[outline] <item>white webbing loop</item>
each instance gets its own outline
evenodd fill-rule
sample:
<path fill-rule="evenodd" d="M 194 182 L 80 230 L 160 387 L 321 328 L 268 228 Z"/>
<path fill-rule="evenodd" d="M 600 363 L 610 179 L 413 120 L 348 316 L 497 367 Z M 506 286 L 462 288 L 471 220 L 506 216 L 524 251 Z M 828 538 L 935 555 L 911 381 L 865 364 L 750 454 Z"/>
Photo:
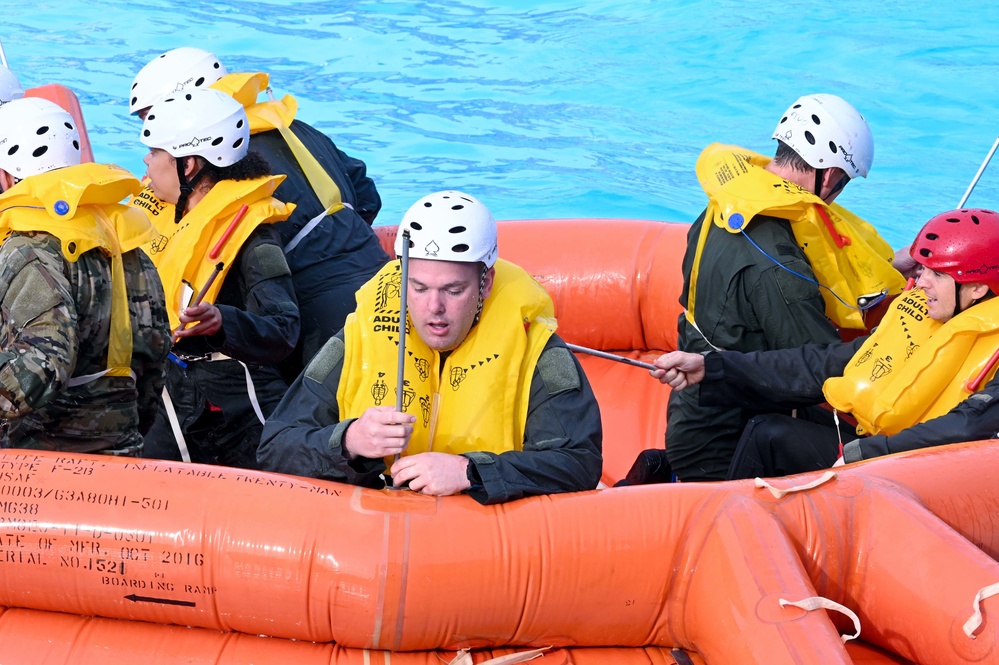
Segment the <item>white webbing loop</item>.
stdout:
<path fill-rule="evenodd" d="M 828 471 L 817 479 L 809 483 L 782 489 L 774 486 L 762 478 L 755 478 L 754 483 L 757 488 L 765 488 L 769 490 L 775 498 L 779 499 L 791 493 L 809 490 L 819 486 L 837 477 L 836 472 Z"/>
<path fill-rule="evenodd" d="M 162 398 L 167 417 L 173 434 L 179 450 L 182 461 L 189 463 L 191 462 L 191 457 L 179 421 L 177 413 L 167 387 L 164 385 L 162 392 Z"/>
<path fill-rule="evenodd" d="M 523 663 L 543 656 L 545 652 L 553 647 L 545 647 L 528 651 L 497 657 L 484 661 L 479 665 L 515 665 L 519 663 Z M 463 649 L 458 652 L 456 657 L 446 665 L 473 665 L 474 661 L 468 649 Z"/>
<path fill-rule="evenodd" d="M 980 589 L 974 599 L 973 603 L 974 613 L 963 626 L 963 630 L 968 637 L 972 639 L 976 639 L 974 632 L 981 626 L 982 620 L 982 614 L 980 604 L 985 599 L 999 594 L 999 582 Z"/>
<path fill-rule="evenodd" d="M 779 599 L 780 607 L 794 606 L 809 611 L 820 609 L 832 610 L 837 611 L 847 616 L 853 621 L 855 632 L 853 635 L 840 635 L 841 639 L 844 644 L 849 641 L 858 638 L 861 632 L 861 627 L 859 617 L 850 609 L 838 603 L 823 597 L 817 596 L 803 599 L 799 601 L 789 601 L 785 599 Z"/>

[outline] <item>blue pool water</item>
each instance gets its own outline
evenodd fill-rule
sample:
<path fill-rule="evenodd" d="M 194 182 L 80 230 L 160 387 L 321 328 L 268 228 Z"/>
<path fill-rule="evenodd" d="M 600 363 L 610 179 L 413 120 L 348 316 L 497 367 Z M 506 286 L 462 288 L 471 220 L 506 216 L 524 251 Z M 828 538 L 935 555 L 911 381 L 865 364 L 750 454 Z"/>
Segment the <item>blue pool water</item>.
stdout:
<path fill-rule="evenodd" d="M 560 217 L 626 217 L 689 221 L 705 203 L 692 170 L 700 149 L 716 140 L 771 153 L 770 133 L 785 108 L 801 93 L 832 92 L 847 98 L 867 116 L 876 138 L 876 157 L 870 179 L 850 185 L 839 200 L 881 228 L 893 245 L 904 244 L 930 215 L 955 206 L 999 132 L 999 41 L 995 37 L 999 3 L 890 0 L 789 3 L 770 0 L 571 1 L 481 0 L 315 2 L 218 0 L 211 2 L 44 1 L 5 3 L 1 37 L 10 64 L 27 86 L 59 81 L 80 95 L 98 161 L 115 161 L 141 174 L 143 150 L 136 140 L 139 124 L 127 115 L 126 95 L 135 72 L 158 53 L 183 44 L 213 49 L 230 70 L 269 71 L 276 94 L 293 93 L 301 103 L 300 117 L 329 133 L 343 150 L 366 161 L 385 201 L 379 223 L 396 223 L 410 202 L 438 188 L 459 188 L 483 197 L 499 218 Z M 999 206 L 999 157 L 970 199 L 970 206 Z"/>

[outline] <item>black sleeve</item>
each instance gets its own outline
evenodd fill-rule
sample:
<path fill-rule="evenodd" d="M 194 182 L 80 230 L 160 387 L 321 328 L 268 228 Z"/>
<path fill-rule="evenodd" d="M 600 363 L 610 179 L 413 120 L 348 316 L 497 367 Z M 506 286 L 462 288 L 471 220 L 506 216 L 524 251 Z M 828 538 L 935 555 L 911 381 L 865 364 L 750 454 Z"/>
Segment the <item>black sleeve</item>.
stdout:
<path fill-rule="evenodd" d="M 523 450 L 499 453 L 475 452 L 464 454 L 470 460 L 472 487 L 466 492 L 482 504 L 499 503 L 534 495 L 590 490 L 598 485 L 602 468 L 602 433 L 599 409 L 591 388 L 578 362 L 557 336 L 553 335 L 542 352 L 532 379 Z"/>
<path fill-rule="evenodd" d="M 700 403 L 705 406 L 736 406 L 757 410 L 779 410 L 822 403 L 826 400 L 821 389 L 826 379 L 833 376 L 841 376 L 847 364 L 866 339 L 862 337 L 847 343 L 823 344 L 808 344 L 797 348 L 745 353 L 724 351 L 708 353 L 705 357 L 705 378 L 700 384 Z"/>
<path fill-rule="evenodd" d="M 351 182 L 355 193 L 354 209 L 368 225 L 372 225 L 382 205 L 380 196 L 373 180 L 367 176 L 365 163 L 359 159 L 350 157 L 335 147 L 345 171 Z"/>
<path fill-rule="evenodd" d="M 344 352 L 343 331 L 327 342 L 290 387 L 277 407 L 265 423 L 257 453 L 257 462 L 262 470 L 350 483 L 368 487 L 381 488 L 385 483 L 378 477 L 385 469 L 384 461 L 380 459 L 357 458 L 349 462 L 343 453 L 342 440 L 347 428 L 353 420 L 341 421 L 336 395 L 342 371 Z"/>
<path fill-rule="evenodd" d="M 284 256 L 277 231 L 269 223 L 258 227 L 243 244 L 236 259 L 236 264 L 228 274 L 216 303 L 223 317 L 222 331 L 205 339 L 210 346 L 235 359 L 257 364 L 271 365 L 280 362 L 295 348 L 300 332 L 300 317 L 291 274 Z"/>
<path fill-rule="evenodd" d="M 999 438 L 999 377 L 995 377 L 981 390 L 973 394 L 945 414 L 910 427 L 892 436 L 876 435 L 862 439 L 849 446 L 850 450 L 844 450 L 845 461 L 852 462 L 884 455 L 952 443 Z"/>

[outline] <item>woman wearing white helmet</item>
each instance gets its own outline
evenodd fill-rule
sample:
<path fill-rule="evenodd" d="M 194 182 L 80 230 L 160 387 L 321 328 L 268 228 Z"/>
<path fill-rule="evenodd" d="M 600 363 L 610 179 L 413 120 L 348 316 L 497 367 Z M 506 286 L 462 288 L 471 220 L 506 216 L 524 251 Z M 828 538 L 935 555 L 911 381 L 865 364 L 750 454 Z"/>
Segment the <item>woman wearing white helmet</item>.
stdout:
<path fill-rule="evenodd" d="M 121 167 L 81 162 L 80 137 L 72 116 L 50 100 L 26 97 L 0 105 L 0 313 L 0 447 L 39 448 L 72 452 L 137 455 L 156 412 L 168 347 L 169 330 L 162 289 L 154 266 L 138 246 L 151 238 L 154 232 L 143 214 L 118 202 L 142 189 L 139 181 Z"/>
<path fill-rule="evenodd" d="M 160 99 L 191 89 L 207 88 L 227 74 L 226 69 L 213 53 L 194 47 L 180 47 L 162 54 L 145 65 L 134 77 L 129 96 L 129 113 L 138 116 L 144 120 L 149 108 Z"/>
<path fill-rule="evenodd" d="M 227 73 L 214 55 L 197 49 L 179 47 L 153 60 L 137 75 L 129 102 L 131 111 L 144 117 L 143 107 L 161 91 L 170 92 L 207 86 L 224 91 L 242 104 L 251 123 L 251 149 L 260 153 L 270 164 L 273 172 L 287 175 L 274 197 L 296 205 L 289 219 L 277 224 L 293 278 L 301 312 L 302 329 L 297 348 L 281 364 L 282 374 L 290 384 L 307 362 L 342 325 L 355 306 L 354 293 L 390 259 L 370 227 L 381 206 L 381 199 L 363 161 L 345 154 L 326 134 L 297 118 L 299 104 L 291 94 L 276 98 L 271 92 L 269 74 L 262 72 Z M 174 211 L 147 189 L 138 196 L 152 214 L 154 225 L 168 225 Z"/>
<path fill-rule="evenodd" d="M 479 200 L 460 191 L 441 191 L 418 200 L 403 217 L 396 243 L 396 253 L 402 253 L 405 233 L 410 239 L 408 282 L 402 286 L 400 261 L 391 262 L 358 292 L 358 307 L 341 332 L 328 342 L 292 387 L 265 427 L 258 454 L 262 469 L 343 481 L 374 487 L 385 485 L 379 474 L 389 473 L 396 484 L 431 496 L 467 493 L 482 503 L 495 503 L 532 495 L 593 489 L 601 472 L 601 426 L 597 403 L 577 361 L 555 333 L 552 299 L 523 269 L 497 258 L 497 229 L 492 214 Z M 396 392 L 400 315 L 399 288 L 408 288 L 402 413 L 390 405 Z"/>
<path fill-rule="evenodd" d="M 294 348 L 299 334 L 299 314 L 289 270 L 273 223 L 287 218 L 293 207 L 271 197 L 284 176 L 270 176 L 266 160 L 250 150 L 248 121 L 241 105 L 223 92 L 208 89 L 184 91 L 154 103 L 142 126 L 141 141 L 151 149 L 145 159 L 150 188 L 159 199 L 175 205 L 174 224 L 159 224 L 160 236 L 150 244 L 150 253 L 160 272 L 177 343 L 173 349 L 178 361 L 170 366 L 162 413 L 147 438 L 147 457 L 188 458 L 192 461 L 252 467 L 262 422 L 283 395 L 285 386 L 274 366 Z"/>

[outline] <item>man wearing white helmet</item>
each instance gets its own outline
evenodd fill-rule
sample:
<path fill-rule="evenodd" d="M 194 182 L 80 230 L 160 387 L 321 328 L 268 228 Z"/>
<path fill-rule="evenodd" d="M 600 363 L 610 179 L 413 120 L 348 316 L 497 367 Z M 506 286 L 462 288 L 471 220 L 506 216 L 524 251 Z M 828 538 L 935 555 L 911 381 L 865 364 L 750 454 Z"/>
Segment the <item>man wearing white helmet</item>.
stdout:
<path fill-rule="evenodd" d="M 873 160 L 873 139 L 865 118 L 851 105 L 833 94 L 814 94 L 801 97 L 785 111 L 771 137 L 779 142 L 773 159 L 733 146 L 714 144 L 702 151 L 695 170 L 708 198 L 708 207 L 691 227 L 683 265 L 684 285 L 680 300 L 685 310 L 678 320 L 678 349 L 698 353 L 724 349 L 744 352 L 797 347 L 810 342 L 839 341 L 838 328 L 864 329 L 866 308 L 901 291 L 905 281 L 892 266 L 893 250 L 871 226 L 834 202 L 850 180 L 867 176 Z M 738 407 L 701 407 L 696 387 L 670 394 L 665 452 L 644 454 L 666 456 L 673 472 L 683 481 L 724 479 L 741 432 L 752 413 Z"/>
<path fill-rule="evenodd" d="M 4 66 L 0 65 L 0 106 L 6 103 L 24 97 L 24 91 L 19 81 L 12 71 Z"/>
<path fill-rule="evenodd" d="M 420 199 L 404 216 L 396 242 L 396 253 L 402 255 L 404 232 L 410 236 L 408 284 L 401 286 L 401 262 L 391 262 L 358 292 L 358 307 L 339 334 L 330 339 L 294 384 L 266 424 L 257 457 L 264 469 L 382 488 L 381 473 L 391 474 L 395 485 L 432 495 L 468 494 L 482 503 L 497 503 L 532 495 L 593 489 L 598 483 L 602 464 L 600 416 L 595 398 L 577 361 L 554 332 L 553 304 L 546 291 L 521 268 L 497 258 L 497 230 L 492 214 L 480 201 L 459 191 L 442 191 Z M 402 413 L 391 405 L 396 394 L 401 287 L 408 289 Z"/>
<path fill-rule="evenodd" d="M 341 328 L 347 314 L 355 308 L 354 292 L 389 260 L 370 227 L 382 204 L 364 163 L 345 154 L 325 135 L 297 118 L 297 101 L 291 96 L 257 102 L 260 93 L 270 93 L 267 73 L 229 73 L 214 54 L 197 48 L 183 47 L 168 51 L 150 62 L 135 77 L 129 99 L 130 112 L 144 118 L 149 106 L 164 95 L 211 86 L 236 98 L 244 107 L 250 121 L 250 148 L 264 156 L 275 173 L 287 176 L 273 196 L 297 206 L 288 220 L 276 224 L 292 273 L 302 315 L 302 333 L 296 349 L 282 363 L 282 372 L 289 383 L 332 334 Z M 172 223 L 173 209 L 147 190 L 139 198 L 158 228 Z"/>
<path fill-rule="evenodd" d="M 176 342 L 163 397 L 164 408 L 146 439 L 145 456 L 252 468 L 263 422 L 287 388 L 276 367 L 294 348 L 301 328 L 294 288 L 274 222 L 286 219 L 294 207 L 271 197 L 284 176 L 273 176 L 265 159 L 249 149 L 249 121 L 240 103 L 214 89 L 193 89 L 160 99 L 148 112 L 140 136 L 149 151 L 145 159 L 150 190 L 178 211 L 169 225 L 161 225 L 152 258 L 161 275 Z"/>
<path fill-rule="evenodd" d="M 139 181 L 121 167 L 81 162 L 80 135 L 70 114 L 48 100 L 33 98 L 12 100 L 0 106 L 0 238 L 0 395 L 0 447 L 35 448 L 74 452 L 137 455 L 156 412 L 169 345 L 169 331 L 162 288 L 154 266 L 138 247 L 155 233 L 143 214 L 118 203 L 141 189 Z"/>

